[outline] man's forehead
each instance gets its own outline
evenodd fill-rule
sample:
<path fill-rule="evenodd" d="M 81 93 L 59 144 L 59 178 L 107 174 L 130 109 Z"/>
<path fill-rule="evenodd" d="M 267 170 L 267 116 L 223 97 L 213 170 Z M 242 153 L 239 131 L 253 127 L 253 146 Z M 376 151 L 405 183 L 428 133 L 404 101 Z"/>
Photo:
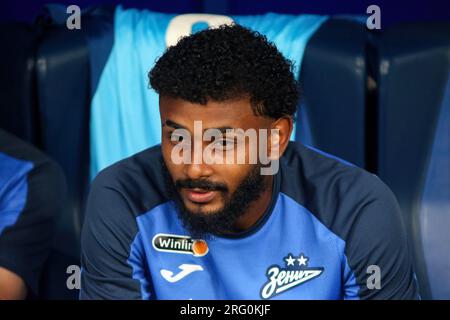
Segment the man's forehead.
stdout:
<path fill-rule="evenodd" d="M 163 111 L 167 110 L 174 112 L 190 113 L 194 112 L 207 113 L 214 113 L 214 112 L 226 110 L 230 113 L 244 114 L 249 113 L 253 113 L 249 97 L 242 97 L 220 101 L 209 99 L 206 104 L 202 104 L 189 101 L 180 98 L 176 98 L 164 96 L 160 96 L 159 100 L 160 110 Z"/>
<path fill-rule="evenodd" d="M 201 121 L 203 129 L 215 128 L 219 129 L 234 128 L 241 128 L 260 127 L 264 122 L 262 117 L 255 115 L 251 107 L 249 99 L 239 99 L 223 101 L 210 101 L 205 105 L 194 103 L 180 99 L 163 97 L 165 98 L 160 98 L 160 112 L 162 125 L 171 127 L 188 129 L 193 128 L 195 121 Z"/>
<path fill-rule="evenodd" d="M 162 125 L 177 129 L 188 129 L 187 127 L 182 124 L 176 122 L 170 119 L 166 119 L 168 120 L 163 121 Z M 230 125 L 224 125 L 226 126 L 221 126 L 203 127 L 202 125 L 202 130 L 215 129 L 219 130 L 220 131 L 225 132 L 228 130 L 236 129 L 236 127 L 228 126 Z M 198 125 L 202 122 L 197 120 L 197 121 L 194 122 L 194 125 Z"/>

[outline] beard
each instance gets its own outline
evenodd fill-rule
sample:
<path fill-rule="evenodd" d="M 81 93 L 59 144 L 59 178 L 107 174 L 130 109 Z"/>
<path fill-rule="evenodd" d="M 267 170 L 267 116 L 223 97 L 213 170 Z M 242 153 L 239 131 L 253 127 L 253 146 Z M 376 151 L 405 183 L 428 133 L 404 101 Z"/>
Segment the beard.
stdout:
<path fill-rule="evenodd" d="M 263 193 L 267 188 L 266 178 L 260 174 L 261 165 L 256 164 L 241 182 L 233 193 L 229 194 L 228 188 L 225 184 L 212 182 L 206 179 L 191 180 L 193 179 L 178 180 L 174 183 L 163 160 L 163 172 L 166 190 L 169 196 L 176 204 L 178 216 L 183 225 L 194 239 L 208 239 L 213 235 L 221 235 L 234 232 L 236 231 L 236 223 L 246 212 L 251 203 L 259 199 Z M 181 188 L 201 188 L 207 190 L 220 192 L 225 202 L 222 209 L 208 212 L 194 211 L 188 209 L 180 195 Z"/>

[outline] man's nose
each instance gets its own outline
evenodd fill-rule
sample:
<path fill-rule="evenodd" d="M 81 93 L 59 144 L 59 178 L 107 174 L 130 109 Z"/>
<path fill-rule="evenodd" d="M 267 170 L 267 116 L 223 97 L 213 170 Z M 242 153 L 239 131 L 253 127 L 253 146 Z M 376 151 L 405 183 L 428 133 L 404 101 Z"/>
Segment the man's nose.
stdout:
<path fill-rule="evenodd" d="M 189 178 L 195 180 L 195 179 L 206 178 L 211 176 L 213 172 L 212 168 L 209 165 L 202 162 L 203 163 L 198 163 L 186 164 L 184 167 L 184 174 Z"/>

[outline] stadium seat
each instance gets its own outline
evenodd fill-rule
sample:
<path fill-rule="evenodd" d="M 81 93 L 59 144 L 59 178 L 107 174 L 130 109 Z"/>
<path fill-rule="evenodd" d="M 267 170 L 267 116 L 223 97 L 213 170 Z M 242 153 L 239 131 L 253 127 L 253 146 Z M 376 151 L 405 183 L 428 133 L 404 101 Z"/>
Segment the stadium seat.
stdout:
<path fill-rule="evenodd" d="M 68 187 L 68 201 L 66 210 L 59 219 L 52 253 L 48 261 L 42 281 L 41 299 L 78 299 L 79 290 L 67 288 L 66 281 L 70 276 L 67 272 L 69 266 L 80 266 L 80 236 L 86 199 L 89 189 L 89 142 L 90 104 L 95 80 L 92 80 L 91 54 L 88 48 L 88 40 L 90 35 L 101 32 L 103 25 L 96 21 L 104 21 L 100 16 L 112 16 L 113 8 L 109 6 L 92 6 L 83 11 L 81 29 L 68 30 L 64 21 L 67 16 L 64 5 L 47 5 L 42 15 L 38 17 L 36 27 L 42 30 L 43 35 L 36 54 L 37 97 L 39 106 L 39 126 L 42 138 L 42 149 L 60 164 L 66 176 Z"/>
<path fill-rule="evenodd" d="M 0 42 L 3 44 L 0 53 L 0 58 L 3 62 L 0 77 L 0 127 L 9 132 L 24 140 L 37 145 L 39 144 L 38 119 L 36 98 L 35 67 L 35 55 L 38 44 L 38 31 L 28 24 L 27 23 L 2 23 L 0 26 Z"/>
<path fill-rule="evenodd" d="M 412 240 L 422 298 L 429 299 L 450 299 L 450 231 L 450 91 L 450 24 L 429 24 L 401 25 L 384 30 L 377 40 L 378 56 L 377 80 L 379 87 L 378 105 L 379 109 L 378 124 L 378 173 L 381 179 L 389 185 L 399 200 Z"/>
<path fill-rule="evenodd" d="M 366 34 L 365 25 L 348 19 L 340 18 L 329 18 L 311 38 L 306 48 L 301 69 L 301 81 L 303 88 L 303 102 L 300 113 L 296 139 L 339 157 L 365 169 L 366 165 L 365 152 L 365 113 L 366 71 L 365 52 Z"/>
<path fill-rule="evenodd" d="M 52 24 L 44 26 L 45 32 L 37 53 L 37 79 L 40 120 L 40 127 L 42 131 L 42 149 L 56 161 L 60 164 L 65 173 L 68 185 L 68 202 L 66 210 L 59 220 L 52 253 L 47 264 L 46 272 L 42 281 L 42 298 L 76 299 L 78 295 L 78 290 L 69 290 L 66 285 L 66 281 L 69 275 L 65 272 L 70 265 L 79 265 L 80 247 L 80 233 L 85 199 L 88 189 L 89 137 L 89 112 L 90 92 L 89 69 L 89 55 L 86 44 L 84 33 L 79 30 L 69 30 L 63 25 Z"/>

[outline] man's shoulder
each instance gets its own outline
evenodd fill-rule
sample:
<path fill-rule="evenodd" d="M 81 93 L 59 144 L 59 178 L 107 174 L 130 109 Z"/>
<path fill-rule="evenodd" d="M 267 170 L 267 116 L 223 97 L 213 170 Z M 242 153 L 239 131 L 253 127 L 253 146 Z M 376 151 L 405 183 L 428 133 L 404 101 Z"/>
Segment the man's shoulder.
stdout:
<path fill-rule="evenodd" d="M 112 184 L 123 179 L 127 179 L 132 177 L 137 178 L 142 174 L 146 172 L 152 173 L 157 172 L 162 169 L 162 158 L 160 145 L 156 145 L 139 152 L 131 156 L 118 161 L 100 171 L 95 178 L 95 180 L 100 180 L 104 183 Z"/>
<path fill-rule="evenodd" d="M 58 164 L 36 147 L 3 130 L 0 130 L 0 178 L 3 184 L 14 183 L 18 181 L 36 181 L 36 185 L 46 184 L 50 189 L 53 188 L 59 192 L 65 186 L 65 179 L 62 170 Z M 39 192 L 41 190 L 34 190 Z M 44 189 L 42 187 L 38 189 Z"/>
<path fill-rule="evenodd" d="M 310 146 L 303 145 L 299 143 L 290 143 L 282 160 L 282 167 L 285 172 L 284 175 L 287 179 L 286 183 L 290 186 L 296 183 L 314 185 L 318 186 L 322 185 L 338 187 L 342 188 L 355 189 L 363 186 L 370 187 L 371 191 L 375 191 L 382 192 L 388 190 L 385 184 L 375 175 L 343 159 Z M 291 175 L 292 179 L 287 178 Z"/>
<path fill-rule="evenodd" d="M 283 176 L 282 191 L 308 210 L 329 228 L 334 229 L 341 235 L 347 234 L 352 222 L 362 217 L 376 220 L 387 218 L 386 215 L 398 213 L 397 202 L 390 188 L 375 175 L 346 161 L 317 149 L 296 143 L 290 145 L 284 158 L 284 162 L 282 166 Z M 369 206 L 377 205 L 382 212 L 374 216 L 365 216 L 365 209 Z M 382 210 L 384 206 L 387 210 Z"/>
<path fill-rule="evenodd" d="M 127 200 L 128 204 L 140 211 L 144 211 L 161 203 L 167 201 L 165 189 L 163 170 L 164 170 L 160 144 L 139 152 L 129 157 L 119 161 L 100 171 L 95 178 L 92 183 L 91 189 L 107 188 L 113 190 Z"/>
<path fill-rule="evenodd" d="M 415 299 L 418 295 L 407 238 L 407 234 L 398 203 L 393 193 L 376 175 L 333 156 L 312 148 L 298 145 L 290 147 L 282 167 L 284 183 L 284 192 L 311 213 L 310 218 L 319 222 L 340 239 L 344 241 L 344 255 L 348 265 L 355 277 L 355 283 L 358 287 L 357 293 L 360 298 L 394 299 Z M 367 271 L 369 267 L 374 265 L 378 266 L 382 270 L 395 270 L 383 282 L 382 290 L 373 291 L 368 289 L 366 284 L 370 275 Z"/>

